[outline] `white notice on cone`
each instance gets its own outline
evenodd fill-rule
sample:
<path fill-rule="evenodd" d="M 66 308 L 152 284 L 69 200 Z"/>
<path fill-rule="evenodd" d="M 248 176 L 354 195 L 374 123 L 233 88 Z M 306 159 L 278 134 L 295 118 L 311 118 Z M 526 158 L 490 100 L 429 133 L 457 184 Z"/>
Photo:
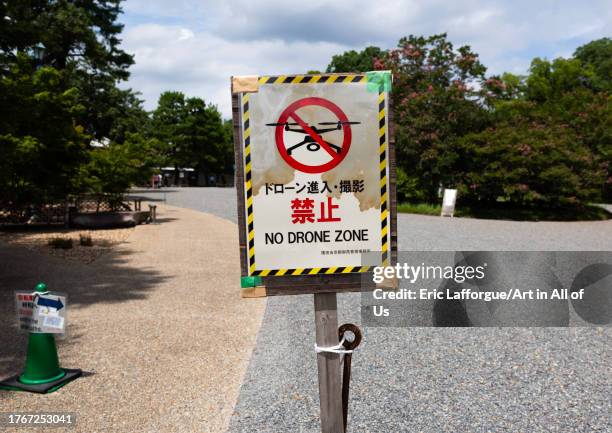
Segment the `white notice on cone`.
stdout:
<path fill-rule="evenodd" d="M 34 292 L 16 291 L 15 295 L 17 315 L 20 330 L 33 333 L 41 333 L 64 334 L 66 327 L 66 318 L 67 298 L 66 294 L 55 292 Z"/>

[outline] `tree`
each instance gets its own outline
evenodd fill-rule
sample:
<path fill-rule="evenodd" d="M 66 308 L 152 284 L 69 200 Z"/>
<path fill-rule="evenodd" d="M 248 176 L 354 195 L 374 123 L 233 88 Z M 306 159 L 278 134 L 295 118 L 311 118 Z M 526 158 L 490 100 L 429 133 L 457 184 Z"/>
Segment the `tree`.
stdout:
<path fill-rule="evenodd" d="M 120 195 L 132 185 L 147 183 L 154 172 L 155 168 L 159 166 L 161 159 L 158 152 L 159 144 L 155 139 L 145 139 L 139 134 L 128 134 L 123 144 L 112 142 L 107 146 L 95 148 L 91 151 L 88 163 L 81 166 L 79 170 L 79 187 L 91 193 Z"/>
<path fill-rule="evenodd" d="M 410 36 L 399 41 L 398 48 L 374 55 L 352 51 L 333 57 L 327 71 L 359 71 L 359 63 L 374 58 L 373 65 L 378 70 L 391 69 L 394 79 L 392 92 L 398 162 L 398 196 L 400 200 L 418 201 L 438 201 L 437 192 L 440 186 L 460 188 L 462 200 L 478 207 L 494 207 L 503 203 L 515 206 L 580 207 L 591 201 L 612 198 L 612 106 L 610 98 L 612 43 L 608 37 L 577 48 L 574 58 L 549 60 L 537 58 L 532 61 L 528 76 L 507 74 L 485 77 L 486 70 L 469 46 L 454 48 L 445 34 L 428 37 Z"/>
<path fill-rule="evenodd" d="M 612 119 L 609 93 L 598 90 L 592 66 L 577 59 L 534 59 L 527 77 L 505 74 L 484 79 L 484 68 L 467 46 L 455 51 L 440 35 L 427 39 L 411 37 L 400 42 L 400 50 L 393 50 L 379 67 L 392 69 L 395 75 L 394 92 L 399 163 L 404 172 L 403 189 L 411 187 L 416 191 L 403 194 L 408 198 L 420 198 L 419 190 L 424 190 L 426 199 L 433 200 L 438 185 L 458 186 L 465 202 L 488 207 L 504 202 L 524 207 L 536 205 L 549 207 L 578 206 L 610 196 L 612 153 L 611 129 Z M 414 172 L 416 179 L 409 179 Z"/>
<path fill-rule="evenodd" d="M 482 93 L 484 103 L 493 111 L 499 103 L 524 97 L 526 89 L 525 81 L 525 77 L 509 73 L 503 73 L 501 76 L 497 75 L 493 75 L 486 79 L 483 86 L 484 90 L 483 95 Z"/>
<path fill-rule="evenodd" d="M 593 86 L 595 90 L 612 92 L 612 39 L 608 38 L 602 38 L 595 40 L 576 49 L 574 57 L 582 62 L 583 66 L 592 68 L 593 74 Z"/>
<path fill-rule="evenodd" d="M 334 55 L 330 63 L 327 67 L 326 72 L 330 73 L 353 72 L 363 72 L 372 71 L 375 69 L 374 64 L 375 60 L 384 57 L 384 52 L 378 47 L 370 46 L 359 52 L 352 50 L 339 55 Z"/>
<path fill-rule="evenodd" d="M 396 127 L 396 142 L 398 154 L 398 166 L 402 168 L 408 178 L 405 183 L 418 189 L 411 195 L 422 197 L 429 201 L 436 201 L 439 186 L 453 186 L 457 180 L 452 168 L 458 157 L 454 144 L 463 135 L 482 130 L 486 124 L 486 112 L 478 101 L 482 94 L 475 85 L 484 82 L 485 68 L 467 45 L 456 50 L 443 34 L 427 37 L 410 36 L 400 40 L 397 49 L 390 50 L 386 56 L 375 63 L 376 69 L 389 69 L 393 72 L 394 82 L 392 95 Z"/>
<path fill-rule="evenodd" d="M 524 102 L 525 114 L 517 116 L 512 116 L 481 132 L 468 134 L 457 141 L 458 159 L 453 168 L 457 174 L 457 186 L 464 202 L 470 202 L 480 207 L 486 206 L 493 207 L 503 202 L 524 208 L 536 205 L 551 208 L 582 205 L 600 197 L 600 188 L 605 180 L 606 168 L 586 146 L 575 145 L 579 140 L 577 133 L 571 127 L 540 117 L 534 103 Z"/>
<path fill-rule="evenodd" d="M 113 79 L 109 77 L 82 77 L 73 83 L 79 90 L 81 102 L 86 108 L 84 115 L 79 120 L 84 124 L 86 132 L 96 139 L 101 140 L 107 139 L 121 144 L 126 138 L 126 134 L 135 133 L 147 134 L 150 127 L 150 121 L 148 113 L 143 108 L 143 101 L 130 89 L 119 89 Z"/>
<path fill-rule="evenodd" d="M 124 27 L 116 21 L 122 11 L 120 7 L 121 0 L 92 1 L 88 0 L 69 1 L 39 0 L 27 1 L 10 0 L 0 3 L 0 16 L 5 17 L 0 22 L 0 60 L 5 65 L 13 64 L 18 52 L 35 58 L 38 66 L 50 66 L 62 72 L 63 89 L 78 88 L 78 100 L 86 109 L 79 113 L 78 123 L 84 127 L 86 133 L 96 138 L 110 137 L 114 128 L 113 122 L 120 121 L 114 110 L 134 113 L 133 95 L 132 91 L 117 91 L 116 83 L 129 77 L 128 69 L 133 63 L 133 57 L 121 49 L 119 35 Z"/>
<path fill-rule="evenodd" d="M 131 90 L 119 90 L 116 83 L 129 77 L 128 67 L 133 63 L 133 57 L 121 50 L 119 35 L 123 26 L 116 22 L 120 13 L 120 0 L 95 1 L 39 0 L 26 1 L 8 0 L 0 3 L 0 97 L 2 150 L 1 201 L 9 204 L 45 202 L 65 198 L 67 194 L 80 192 L 93 184 L 89 182 L 84 168 L 105 152 L 98 150 L 92 151 L 88 144 L 92 139 L 111 139 L 114 152 L 116 143 L 123 143 L 135 131 L 146 132 L 148 117 L 136 95 Z M 115 178 L 106 181 L 120 181 Z"/>
<path fill-rule="evenodd" d="M 36 68 L 27 56 L 18 53 L 9 69 L 0 79 L 0 191 L 0 205 L 9 206 L 43 203 L 63 198 L 76 188 L 74 174 L 77 167 L 87 161 L 86 136 L 83 131 L 83 127 L 74 121 L 85 108 L 78 102 L 78 94 L 76 88 L 64 89 L 62 73 L 51 67 Z"/>
<path fill-rule="evenodd" d="M 591 70 L 583 67 L 582 63 L 577 59 L 570 59 L 558 58 L 551 62 L 545 59 L 536 58 L 531 61 L 530 73 L 526 81 L 526 95 L 527 99 L 543 103 L 556 100 L 566 93 L 582 88 L 586 89 L 590 88 L 593 78 L 593 74 Z"/>
<path fill-rule="evenodd" d="M 492 78 L 486 81 L 485 87 L 494 101 L 490 127 L 479 133 L 469 134 L 461 139 L 457 151 L 460 156 L 453 169 L 459 173 L 459 187 L 465 200 L 489 205 L 502 201 L 525 207 L 536 205 L 549 207 L 572 206 L 583 206 L 591 201 L 598 201 L 609 192 L 612 149 L 612 112 L 609 93 L 594 90 L 592 68 L 577 59 L 558 58 L 551 62 L 545 59 L 535 58 L 532 62 L 529 75 L 522 80 Z"/>
<path fill-rule="evenodd" d="M 228 138 L 227 131 L 222 122 L 220 114 L 215 106 L 207 105 L 201 98 L 187 98 L 180 92 L 168 92 L 161 93 L 157 109 L 153 112 L 152 123 L 153 133 L 160 141 L 167 163 L 175 167 L 175 181 L 178 181 L 178 167 L 195 167 L 205 173 L 219 174 L 227 170 L 228 158 L 228 151 L 232 148 Z"/>
<path fill-rule="evenodd" d="M 221 150 L 222 160 L 223 161 L 221 165 L 222 169 L 221 173 L 230 173 L 234 176 L 235 172 L 234 145 L 234 138 L 233 136 L 234 132 L 233 123 L 232 119 L 227 119 L 223 122 L 224 134 L 224 145 Z"/>

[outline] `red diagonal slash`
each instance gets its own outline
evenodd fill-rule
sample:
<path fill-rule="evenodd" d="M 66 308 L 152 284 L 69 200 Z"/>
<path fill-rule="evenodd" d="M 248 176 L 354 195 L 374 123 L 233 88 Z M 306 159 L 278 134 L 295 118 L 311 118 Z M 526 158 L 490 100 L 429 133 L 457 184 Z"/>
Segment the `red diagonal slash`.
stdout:
<path fill-rule="evenodd" d="M 298 116 L 296 112 L 292 112 L 289 116 L 293 118 L 306 133 L 310 136 L 315 139 L 315 140 L 321 147 L 327 151 L 330 156 L 335 159 L 339 156 L 323 139 Z"/>
<path fill-rule="evenodd" d="M 335 104 L 327 99 L 315 97 L 307 97 L 295 101 L 283 110 L 276 123 L 275 136 L 276 146 L 280 155 L 287 164 L 293 168 L 301 171 L 305 173 L 323 173 L 331 170 L 342 162 L 348 153 L 350 148 L 352 136 L 350 127 L 346 114 Z M 330 155 L 332 156 L 331 160 L 320 165 L 309 165 L 300 162 L 288 154 L 284 139 L 284 133 L 286 124 L 289 119 L 295 120 L 297 124 L 301 126 L 303 132 L 311 137 L 312 143 L 316 143 Z M 324 141 L 316 130 L 308 126 L 295 112 L 299 109 L 307 106 L 316 106 L 324 108 L 328 110 L 335 115 L 342 124 L 343 140 L 340 152 L 336 154 L 330 147 L 333 146 Z"/>

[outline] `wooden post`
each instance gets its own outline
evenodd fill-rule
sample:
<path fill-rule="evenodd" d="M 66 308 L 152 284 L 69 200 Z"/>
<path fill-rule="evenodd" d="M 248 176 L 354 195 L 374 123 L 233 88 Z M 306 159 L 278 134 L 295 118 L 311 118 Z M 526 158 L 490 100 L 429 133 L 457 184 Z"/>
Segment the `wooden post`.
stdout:
<path fill-rule="evenodd" d="M 340 354 L 322 352 L 317 354 L 318 378 L 319 385 L 321 433 L 343 433 L 343 422 L 340 369 Z M 339 342 L 338 335 L 337 302 L 336 293 L 314 293 L 316 336 L 316 344 L 320 347 L 336 346 Z"/>

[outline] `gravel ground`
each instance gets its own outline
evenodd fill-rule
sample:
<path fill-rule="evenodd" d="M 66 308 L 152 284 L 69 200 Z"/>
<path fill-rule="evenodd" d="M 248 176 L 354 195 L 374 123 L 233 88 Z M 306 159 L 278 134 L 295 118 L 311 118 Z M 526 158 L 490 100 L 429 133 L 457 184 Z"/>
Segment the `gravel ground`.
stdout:
<path fill-rule="evenodd" d="M 363 342 L 353 359 L 349 432 L 612 432 L 612 372 L 609 361 L 612 355 L 612 328 L 365 328 Z M 229 432 L 319 432 L 315 353 L 311 350 L 314 340 L 312 295 L 269 298 L 261 329 L 229 428 Z M 407 250 L 609 250 L 612 243 L 612 222 L 519 222 L 430 217 L 417 215 L 400 215 L 398 219 L 399 248 Z M 235 192 L 231 189 L 180 189 L 166 194 L 168 203 L 211 213 L 235 221 Z M 339 294 L 340 322 L 360 323 L 358 294 Z"/>
<path fill-rule="evenodd" d="M 237 224 L 236 190 L 232 188 L 180 188 L 164 188 L 155 190 L 149 189 L 135 189 L 130 192 L 134 195 L 146 197 L 153 200 L 164 201 L 171 205 L 191 209 L 216 215 L 231 221 Z"/>
<path fill-rule="evenodd" d="M 84 369 L 85 375 L 54 393 L 46 395 L 0 391 L 0 411 L 68 411 L 77 413 L 77 427 L 65 430 L 71 432 L 222 432 L 226 430 L 253 347 L 265 305 L 262 299 L 242 300 L 238 292 L 239 270 L 237 249 L 228 247 L 238 243 L 235 224 L 211 215 L 160 205 L 158 212 L 160 224 L 139 225 L 127 240 L 91 264 L 70 262 L 21 247 L 0 243 L 0 378 L 19 372 L 23 366 L 27 339 L 17 333 L 15 324 L 13 290 L 32 289 L 38 281 L 45 281 L 51 290 L 66 291 L 69 297 L 68 337 L 58 342 L 62 367 Z"/>

